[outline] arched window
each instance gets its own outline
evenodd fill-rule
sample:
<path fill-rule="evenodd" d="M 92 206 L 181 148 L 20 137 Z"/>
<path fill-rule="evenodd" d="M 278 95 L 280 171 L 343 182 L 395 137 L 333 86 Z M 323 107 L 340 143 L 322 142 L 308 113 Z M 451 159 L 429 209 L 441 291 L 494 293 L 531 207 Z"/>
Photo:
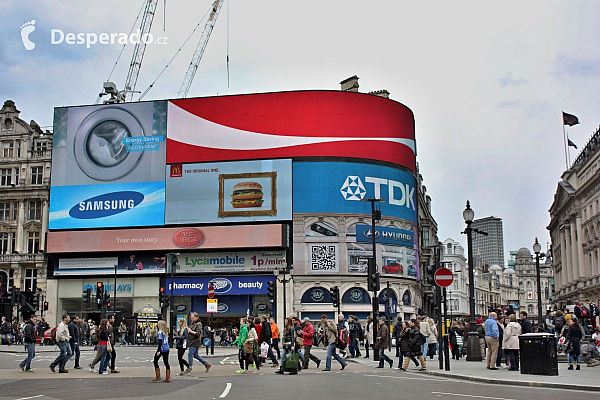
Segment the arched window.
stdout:
<path fill-rule="evenodd" d="M 310 225 L 306 231 L 306 236 L 313 237 L 325 237 L 338 236 L 338 228 L 326 222 L 321 221 Z"/>

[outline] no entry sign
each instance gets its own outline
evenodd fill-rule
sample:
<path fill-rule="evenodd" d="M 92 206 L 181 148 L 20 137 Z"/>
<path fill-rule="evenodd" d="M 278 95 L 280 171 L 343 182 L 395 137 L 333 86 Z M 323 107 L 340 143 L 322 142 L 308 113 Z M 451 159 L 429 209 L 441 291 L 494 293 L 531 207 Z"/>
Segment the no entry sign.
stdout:
<path fill-rule="evenodd" d="M 440 268 L 435 272 L 434 276 L 434 280 L 437 285 L 441 287 L 446 287 L 450 286 L 453 282 L 454 277 L 451 270 L 447 268 Z"/>
<path fill-rule="evenodd" d="M 212 299 L 214 298 L 215 290 L 213 285 L 211 283 L 208 288 L 208 296 L 211 300 Z"/>

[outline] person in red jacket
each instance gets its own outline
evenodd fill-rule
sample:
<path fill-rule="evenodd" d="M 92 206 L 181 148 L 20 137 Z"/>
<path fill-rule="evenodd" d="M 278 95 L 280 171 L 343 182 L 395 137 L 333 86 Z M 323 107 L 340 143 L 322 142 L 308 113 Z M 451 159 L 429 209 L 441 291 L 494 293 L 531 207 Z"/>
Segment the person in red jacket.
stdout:
<path fill-rule="evenodd" d="M 308 317 L 305 317 L 302 322 L 304 326 L 302 332 L 303 343 L 304 351 L 304 357 L 303 368 L 306 369 L 308 368 L 309 360 L 311 360 L 316 363 L 316 367 L 319 368 L 321 360 L 315 356 L 311 354 L 311 350 L 313 343 L 314 332 L 314 328 Z"/>

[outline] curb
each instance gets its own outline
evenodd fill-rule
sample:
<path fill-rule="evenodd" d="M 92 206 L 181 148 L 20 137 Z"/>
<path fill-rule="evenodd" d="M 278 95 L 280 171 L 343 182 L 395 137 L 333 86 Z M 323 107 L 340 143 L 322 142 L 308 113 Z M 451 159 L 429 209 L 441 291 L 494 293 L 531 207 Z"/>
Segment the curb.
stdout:
<path fill-rule="evenodd" d="M 508 385 L 530 387 L 541 387 L 559 389 L 563 389 L 594 392 L 600 392 L 600 386 L 586 386 L 564 383 L 544 382 L 522 381 L 507 380 L 481 377 L 475 376 L 461 375 L 435 371 L 425 371 L 430 375 L 442 377 L 486 383 L 491 384 Z"/>

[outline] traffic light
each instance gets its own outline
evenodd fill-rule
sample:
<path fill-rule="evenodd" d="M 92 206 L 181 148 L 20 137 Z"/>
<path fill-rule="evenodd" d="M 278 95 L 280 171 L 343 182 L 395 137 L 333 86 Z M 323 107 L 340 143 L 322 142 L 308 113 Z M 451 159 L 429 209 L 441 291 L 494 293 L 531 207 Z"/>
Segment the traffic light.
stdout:
<path fill-rule="evenodd" d="M 110 309 L 110 292 L 106 291 L 105 293 L 104 291 L 104 303 L 108 309 L 109 307 Z"/>
<path fill-rule="evenodd" d="M 380 288 L 379 274 L 374 260 L 373 258 L 369 258 L 368 261 L 368 290 L 371 291 L 378 291 Z"/>
<path fill-rule="evenodd" d="M 430 265 L 426 266 L 426 278 L 427 282 L 429 285 L 433 285 L 435 284 L 434 275 L 436 270 L 434 265 Z"/>
<path fill-rule="evenodd" d="M 19 289 L 12 286 L 10 291 L 9 292 L 10 300 L 10 304 L 13 308 L 17 303 L 17 300 L 19 296 Z"/>
<path fill-rule="evenodd" d="M 339 306 L 339 289 L 337 286 L 333 286 L 335 287 L 330 288 L 330 294 L 333 305 L 334 308 Z"/>
<path fill-rule="evenodd" d="M 43 305 L 43 309 L 44 311 L 48 311 L 49 304 L 48 301 L 44 301 Z"/>
<path fill-rule="evenodd" d="M 104 286 L 102 282 L 97 282 L 96 295 L 96 304 L 101 307 L 103 303 L 104 297 Z"/>
<path fill-rule="evenodd" d="M 159 304 L 160 308 L 162 308 L 166 307 L 166 299 L 165 288 L 163 287 L 162 286 L 159 290 Z"/>
<path fill-rule="evenodd" d="M 33 293 L 33 305 L 35 310 L 39 310 L 40 300 L 40 295 L 37 291 Z"/>
<path fill-rule="evenodd" d="M 271 302 L 274 298 L 275 294 L 275 282 L 273 281 L 268 281 L 267 284 L 268 296 Z"/>
<path fill-rule="evenodd" d="M 85 291 L 84 300 L 85 300 L 86 308 L 87 310 L 91 309 L 91 288 L 88 287 Z"/>

